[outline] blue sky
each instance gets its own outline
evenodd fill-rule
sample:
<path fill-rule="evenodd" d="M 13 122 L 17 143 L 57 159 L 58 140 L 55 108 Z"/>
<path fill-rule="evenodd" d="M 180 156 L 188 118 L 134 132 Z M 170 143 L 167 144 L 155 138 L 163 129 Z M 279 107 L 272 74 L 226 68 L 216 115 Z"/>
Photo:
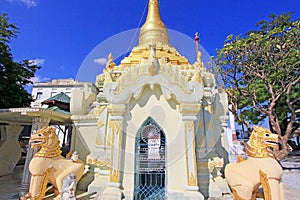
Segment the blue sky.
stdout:
<path fill-rule="evenodd" d="M 77 78 L 77 73 L 87 57 L 94 48 L 95 51 L 92 60 L 101 73 L 108 52 L 101 53 L 96 51 L 103 49 L 103 41 L 110 39 L 104 48 L 113 50 L 119 46 L 119 40 L 111 39 L 116 35 L 125 36 L 120 40 L 126 40 L 129 44 L 136 31 L 134 30 L 123 35 L 123 31 L 139 28 L 140 20 L 144 23 L 145 16 L 144 11 L 148 0 L 24 0 L 0 0 L 0 12 L 8 14 L 10 21 L 15 23 L 19 27 L 20 33 L 17 39 L 13 40 L 11 46 L 14 57 L 17 61 L 24 59 L 36 60 L 43 68 L 36 73 L 36 80 L 41 81 L 60 78 Z M 292 11 L 294 19 L 300 19 L 300 0 L 294 0 L 187 0 L 160 0 L 161 10 L 161 16 L 168 28 L 193 38 L 195 32 L 199 32 L 201 46 L 211 55 L 215 55 L 215 48 L 221 48 L 227 35 L 244 33 L 255 28 L 256 22 L 267 18 L 270 13 L 279 14 Z M 92 82 L 97 74 L 92 70 L 84 69 Z M 191 45 L 190 49 L 195 48 Z"/>

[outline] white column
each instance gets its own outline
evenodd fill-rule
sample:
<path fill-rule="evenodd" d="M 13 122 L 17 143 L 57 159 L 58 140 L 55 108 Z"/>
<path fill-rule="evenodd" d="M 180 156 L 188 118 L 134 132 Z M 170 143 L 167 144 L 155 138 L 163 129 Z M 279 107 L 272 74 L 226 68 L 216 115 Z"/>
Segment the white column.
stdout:
<path fill-rule="evenodd" d="M 30 182 L 31 176 L 29 170 L 29 164 L 33 156 L 33 155 L 37 152 L 30 148 L 30 142 L 28 146 L 27 145 L 27 150 L 26 159 L 24 167 L 22 179 L 19 190 L 19 196 L 22 196 L 28 193 L 29 189 Z M 35 134 L 37 130 L 38 130 L 49 125 L 50 120 L 49 118 L 41 117 L 33 117 L 32 122 L 32 124 L 31 135 Z"/>
<path fill-rule="evenodd" d="M 185 141 L 186 161 L 186 191 L 184 197 L 184 199 L 204 199 L 203 195 L 197 190 L 199 190 L 197 176 L 196 150 L 195 139 L 196 139 L 195 134 L 195 122 L 197 119 L 196 115 L 200 111 L 201 105 L 199 104 L 181 104 L 179 110 L 182 115 L 182 121 L 184 128 Z"/>
<path fill-rule="evenodd" d="M 0 176 L 7 175 L 13 173 L 13 171 L 15 167 L 21 156 L 21 150 L 20 145 L 18 141 L 18 137 L 23 127 L 19 124 L 10 123 L 9 125 L 3 125 L 1 132 L 1 139 L 2 144 L 0 147 Z"/>
<path fill-rule="evenodd" d="M 111 164 L 109 181 L 108 186 L 103 193 L 100 198 L 101 199 L 116 200 L 120 200 L 122 197 L 122 192 L 121 188 L 122 184 L 121 176 L 122 170 L 121 172 L 122 148 L 123 125 L 124 118 L 123 115 L 125 114 L 126 106 L 127 105 L 121 104 L 113 104 L 108 107 L 108 111 L 110 114 L 110 121 L 112 128 L 112 132 L 111 133 L 112 137 L 111 156 Z"/>

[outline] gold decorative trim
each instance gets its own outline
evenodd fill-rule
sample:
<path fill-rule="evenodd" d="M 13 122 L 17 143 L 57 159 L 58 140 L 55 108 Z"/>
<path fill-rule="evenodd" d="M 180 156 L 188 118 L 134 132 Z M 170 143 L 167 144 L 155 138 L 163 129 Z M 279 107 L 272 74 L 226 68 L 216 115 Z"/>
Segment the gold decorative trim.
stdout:
<path fill-rule="evenodd" d="M 188 179 L 188 185 L 191 186 L 197 186 L 198 185 L 197 176 L 194 174 L 190 173 Z"/>
<path fill-rule="evenodd" d="M 208 163 L 206 162 L 198 162 L 197 167 L 200 168 L 208 168 Z"/>
<path fill-rule="evenodd" d="M 111 121 L 110 121 L 112 128 L 112 148 L 113 146 L 111 153 L 111 166 L 112 168 L 110 170 L 110 181 L 118 183 L 119 181 L 119 176 L 121 161 L 121 151 L 122 137 L 123 125 L 123 121 L 121 120 L 113 120 Z M 114 157 L 114 156 L 118 156 L 118 160 L 116 161 L 119 163 L 113 163 Z M 118 137 L 118 142 L 117 147 L 114 147 L 116 137 L 117 139 Z M 114 166 L 115 168 L 117 164 L 117 169 L 114 169 Z M 118 152 L 115 152 L 116 151 Z"/>
<path fill-rule="evenodd" d="M 207 104 L 207 106 L 205 106 L 205 110 L 211 114 L 212 112 L 212 105 L 211 104 Z"/>
<path fill-rule="evenodd" d="M 238 193 L 237 190 L 235 190 L 232 186 L 231 188 L 232 192 L 235 199 L 236 200 L 247 200 L 242 198 L 241 198 Z"/>
<path fill-rule="evenodd" d="M 240 155 L 238 155 L 237 158 L 237 163 L 241 163 L 241 162 L 245 161 L 244 157 L 243 157 Z"/>
<path fill-rule="evenodd" d="M 272 157 L 272 155 L 268 150 L 267 148 L 262 149 L 251 147 L 247 142 L 246 144 L 246 152 L 250 157 L 259 158 L 263 158 Z"/>
<path fill-rule="evenodd" d="M 272 200 L 271 191 L 267 176 L 263 171 L 259 170 L 260 178 L 261 183 L 264 191 L 264 199 L 267 200 Z"/>
<path fill-rule="evenodd" d="M 113 182 L 118 183 L 119 181 L 119 171 L 115 169 L 111 169 L 110 172 L 110 182 Z"/>
<path fill-rule="evenodd" d="M 185 121 L 184 124 L 185 130 L 184 128 L 185 134 L 186 153 L 186 163 L 187 181 L 189 186 L 196 186 L 198 185 L 197 174 L 197 167 L 195 149 L 194 124 L 194 122 L 192 121 Z M 189 168 L 189 156 L 193 156 L 192 157 L 193 161 L 192 165 L 193 164 L 194 171 L 190 171 Z M 188 146 L 188 136 L 189 134 L 193 135 L 190 137 L 194 140 L 192 141 L 191 142 L 191 146 Z M 188 148 L 192 148 L 193 154 L 191 155 L 189 155 L 189 151 Z"/>
<path fill-rule="evenodd" d="M 96 145 L 103 145 L 103 142 L 100 136 L 99 135 L 98 133 L 96 136 L 96 143 L 95 141 Z"/>
<path fill-rule="evenodd" d="M 32 197 L 32 194 L 30 192 L 28 193 L 30 197 L 31 200 L 38 200 L 43 199 L 44 195 L 45 197 L 46 187 L 47 186 L 49 179 L 49 175 L 50 169 L 46 169 L 44 174 L 40 175 L 38 175 L 32 174 L 32 180 L 33 180 L 38 177 L 35 176 L 41 176 L 42 178 L 41 183 L 41 187 L 38 188 L 40 189 L 38 195 L 39 196 Z M 30 189 L 32 187 L 33 181 L 31 181 L 30 185 Z"/>

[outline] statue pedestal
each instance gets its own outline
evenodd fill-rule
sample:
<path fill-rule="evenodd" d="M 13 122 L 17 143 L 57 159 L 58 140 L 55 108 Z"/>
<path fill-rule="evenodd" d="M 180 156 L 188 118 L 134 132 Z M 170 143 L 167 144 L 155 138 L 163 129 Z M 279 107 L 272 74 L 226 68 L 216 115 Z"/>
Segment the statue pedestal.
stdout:
<path fill-rule="evenodd" d="M 216 197 L 214 198 L 220 197 L 222 196 L 222 192 L 216 183 L 216 182 L 211 179 L 210 178 L 209 187 L 209 197 Z"/>
<path fill-rule="evenodd" d="M 225 179 L 219 176 L 219 177 L 214 178 L 215 182 L 215 183 L 220 189 L 223 195 L 224 194 L 231 194 L 231 191 L 228 185 L 228 184 Z"/>
<path fill-rule="evenodd" d="M 102 194 L 105 190 L 107 187 L 109 180 L 109 171 L 101 171 L 99 174 L 95 174 L 95 178 L 93 182 L 88 186 L 88 192 L 91 193 L 96 192 L 100 194 Z"/>
<path fill-rule="evenodd" d="M 204 197 L 200 192 L 196 191 L 186 191 L 184 194 L 184 200 L 204 200 Z"/>
<path fill-rule="evenodd" d="M 109 183 L 107 188 L 104 191 L 99 197 L 98 200 L 121 200 L 122 198 L 122 190 L 120 188 L 121 185 L 117 183 Z"/>

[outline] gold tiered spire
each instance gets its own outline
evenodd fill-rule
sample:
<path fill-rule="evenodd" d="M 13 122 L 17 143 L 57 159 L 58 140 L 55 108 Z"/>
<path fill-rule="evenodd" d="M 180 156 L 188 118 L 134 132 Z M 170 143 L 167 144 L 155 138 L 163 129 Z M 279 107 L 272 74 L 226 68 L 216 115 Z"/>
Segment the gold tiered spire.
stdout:
<path fill-rule="evenodd" d="M 170 45 L 168 31 L 166 25 L 162 21 L 160 15 L 159 5 L 158 0 L 149 0 L 148 7 L 148 12 L 146 20 L 140 31 L 139 41 L 139 45 L 133 48 L 129 56 L 124 58 L 121 62 L 121 66 L 128 67 L 136 64 L 140 64 L 142 58 L 145 60 L 149 59 L 150 52 L 151 50 L 150 46 L 155 45 L 156 47 L 156 59 L 164 58 L 167 63 L 169 62 L 174 65 L 187 65 L 188 61 L 185 57 L 180 55 L 175 48 Z"/>
<path fill-rule="evenodd" d="M 166 25 L 162 21 L 160 16 L 160 12 L 158 0 L 149 0 L 148 7 L 148 13 L 145 24 L 142 27 L 140 33 L 139 41 L 139 45 L 155 43 L 159 42 L 165 45 L 169 45 L 169 37 Z"/>

